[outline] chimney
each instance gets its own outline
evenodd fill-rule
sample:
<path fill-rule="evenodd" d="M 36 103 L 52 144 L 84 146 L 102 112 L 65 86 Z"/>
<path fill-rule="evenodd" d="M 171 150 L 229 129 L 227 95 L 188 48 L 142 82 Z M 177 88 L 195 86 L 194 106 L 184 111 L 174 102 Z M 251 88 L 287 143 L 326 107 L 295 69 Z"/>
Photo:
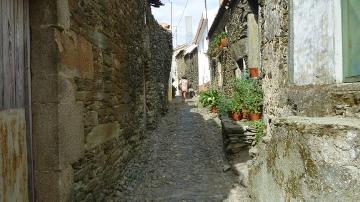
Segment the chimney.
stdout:
<path fill-rule="evenodd" d="M 191 43 L 193 39 L 193 33 L 192 20 L 192 16 L 186 16 L 185 19 L 186 35 L 186 41 L 188 44 L 192 44 Z"/>

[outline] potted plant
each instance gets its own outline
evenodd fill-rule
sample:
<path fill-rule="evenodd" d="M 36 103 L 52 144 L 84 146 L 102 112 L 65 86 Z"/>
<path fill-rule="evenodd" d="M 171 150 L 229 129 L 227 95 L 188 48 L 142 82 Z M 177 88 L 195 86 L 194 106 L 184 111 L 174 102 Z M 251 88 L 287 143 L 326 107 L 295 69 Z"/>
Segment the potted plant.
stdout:
<path fill-rule="evenodd" d="M 228 46 L 229 45 L 227 37 L 227 33 L 226 32 L 223 32 L 219 33 L 216 37 L 216 39 L 217 43 L 221 49 Z"/>
<path fill-rule="evenodd" d="M 220 94 L 217 90 L 213 89 L 209 89 L 208 91 L 205 91 L 200 94 L 200 98 L 199 99 L 200 101 L 203 105 L 205 107 L 209 106 L 212 113 L 217 113 L 218 111 L 218 107 L 220 103 Z"/>
<path fill-rule="evenodd" d="M 230 114 L 230 110 L 232 102 L 231 99 L 226 98 L 223 94 L 220 94 L 220 102 L 218 106 L 218 110 L 221 115 L 223 115 Z M 229 116 L 230 118 L 230 115 Z"/>
<path fill-rule="evenodd" d="M 251 80 L 241 79 L 235 79 L 233 82 L 234 93 L 233 94 L 234 99 L 240 104 L 241 108 L 242 118 L 244 119 L 248 119 L 248 110 L 246 105 L 245 104 L 245 99 L 248 95 L 250 90 L 250 86 L 252 85 L 252 81 Z"/>
<path fill-rule="evenodd" d="M 211 42 L 208 49 L 207 54 L 212 57 L 216 56 L 216 55 L 220 50 L 229 45 L 227 37 L 227 33 L 226 32 L 222 32 L 218 34 L 217 34 Z"/>
<path fill-rule="evenodd" d="M 245 101 L 244 102 L 247 110 L 248 108 L 249 112 L 249 119 L 254 121 L 255 120 L 259 120 L 261 117 L 261 112 L 263 104 L 263 95 L 261 87 L 257 82 L 252 82 L 252 83 L 249 87 L 248 95 L 245 97 Z"/>
<path fill-rule="evenodd" d="M 255 67 L 250 67 L 249 70 L 249 74 L 250 78 L 254 79 L 258 78 L 259 74 L 259 68 Z"/>
<path fill-rule="evenodd" d="M 230 106 L 230 118 L 235 121 L 238 121 L 242 120 L 242 107 L 241 103 L 237 100 L 236 99 L 232 99 L 230 103 L 231 103 Z"/>

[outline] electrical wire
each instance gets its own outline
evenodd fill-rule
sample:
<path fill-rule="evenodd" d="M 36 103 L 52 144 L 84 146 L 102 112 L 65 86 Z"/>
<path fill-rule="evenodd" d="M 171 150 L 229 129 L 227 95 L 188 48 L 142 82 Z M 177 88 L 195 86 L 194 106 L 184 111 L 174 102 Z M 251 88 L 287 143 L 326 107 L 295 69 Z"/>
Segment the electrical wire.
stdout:
<path fill-rule="evenodd" d="M 188 5 L 189 0 L 187 0 L 184 8 L 181 16 L 177 24 L 177 28 L 179 26 L 184 16 L 186 9 Z"/>

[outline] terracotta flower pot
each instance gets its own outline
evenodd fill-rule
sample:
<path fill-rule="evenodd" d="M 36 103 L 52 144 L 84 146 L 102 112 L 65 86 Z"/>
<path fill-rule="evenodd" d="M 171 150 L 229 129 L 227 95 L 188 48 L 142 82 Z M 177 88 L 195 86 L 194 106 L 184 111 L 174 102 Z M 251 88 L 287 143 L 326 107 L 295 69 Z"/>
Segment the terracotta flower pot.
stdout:
<path fill-rule="evenodd" d="M 251 67 L 253 68 L 249 68 L 250 79 L 251 78 L 257 78 L 259 75 L 259 69 L 256 67 Z"/>
<path fill-rule="evenodd" d="M 216 106 L 212 106 L 211 109 L 212 114 L 213 113 L 217 113 L 218 111 L 217 107 Z"/>
<path fill-rule="evenodd" d="M 243 116 L 242 118 L 242 113 L 240 112 L 233 112 L 232 115 L 232 117 L 231 117 L 233 121 L 238 121 L 242 120 Z"/>
<path fill-rule="evenodd" d="M 222 38 L 220 42 L 220 47 L 223 48 L 228 46 L 229 45 L 228 40 L 227 38 Z"/>
<path fill-rule="evenodd" d="M 249 120 L 249 112 L 246 110 L 242 110 L 242 118 L 246 120 Z"/>
<path fill-rule="evenodd" d="M 261 114 L 259 113 L 250 113 L 249 116 L 251 121 L 255 121 L 260 120 L 261 116 Z"/>

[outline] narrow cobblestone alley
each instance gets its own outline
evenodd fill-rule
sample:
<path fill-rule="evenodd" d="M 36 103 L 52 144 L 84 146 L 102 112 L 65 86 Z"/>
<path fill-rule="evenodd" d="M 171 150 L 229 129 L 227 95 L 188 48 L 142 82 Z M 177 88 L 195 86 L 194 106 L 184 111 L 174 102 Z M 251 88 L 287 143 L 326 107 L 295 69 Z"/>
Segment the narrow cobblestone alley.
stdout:
<path fill-rule="evenodd" d="M 248 201 L 245 189 L 237 184 L 231 171 L 224 172 L 223 167 L 227 164 L 222 149 L 222 144 L 221 129 L 212 114 L 208 113 L 206 109 L 196 108 L 191 100 L 186 104 L 182 104 L 178 102 L 170 106 L 169 113 L 164 117 L 157 130 L 150 134 L 143 145 L 139 150 L 137 157 L 129 163 L 123 174 L 125 180 L 118 182 L 113 192 L 109 191 L 103 194 L 109 196 L 106 201 L 224 201 Z"/>

